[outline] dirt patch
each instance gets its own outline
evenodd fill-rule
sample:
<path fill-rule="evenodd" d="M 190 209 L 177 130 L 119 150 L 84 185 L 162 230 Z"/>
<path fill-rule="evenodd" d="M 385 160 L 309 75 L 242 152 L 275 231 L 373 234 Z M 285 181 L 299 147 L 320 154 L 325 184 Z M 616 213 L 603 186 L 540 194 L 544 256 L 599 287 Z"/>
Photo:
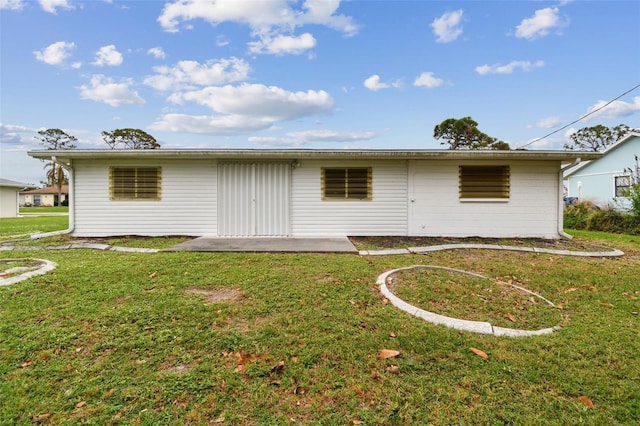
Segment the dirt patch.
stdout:
<path fill-rule="evenodd" d="M 438 237 L 405 237 L 399 236 L 377 237 L 350 237 L 351 242 L 360 250 L 404 248 L 411 247 L 423 247 L 448 244 L 484 244 L 547 248 L 561 250 L 586 251 L 610 251 L 611 247 L 601 244 L 596 244 L 589 242 L 576 239 L 561 239 L 555 240 L 536 238 L 488 238 L 478 237 L 460 238 Z"/>
<path fill-rule="evenodd" d="M 240 301 L 242 298 L 242 293 L 240 289 L 234 288 L 211 288 L 193 287 L 186 290 L 186 294 L 196 294 L 204 296 L 207 303 L 214 303 L 226 301 Z"/>

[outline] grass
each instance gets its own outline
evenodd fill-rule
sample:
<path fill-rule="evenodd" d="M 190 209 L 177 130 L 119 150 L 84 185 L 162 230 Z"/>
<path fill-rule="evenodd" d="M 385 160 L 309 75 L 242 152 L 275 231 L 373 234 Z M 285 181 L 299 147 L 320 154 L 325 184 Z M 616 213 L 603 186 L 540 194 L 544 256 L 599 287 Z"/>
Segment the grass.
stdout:
<path fill-rule="evenodd" d="M 40 214 L 61 213 L 69 213 L 69 206 L 51 206 L 49 207 L 19 207 L 19 214 Z"/>
<path fill-rule="evenodd" d="M 56 270 L 0 290 L 0 424 L 204 424 L 458 424 L 638 424 L 640 420 L 640 350 L 639 303 L 640 238 L 589 233 L 578 236 L 587 243 L 615 246 L 628 254 L 616 259 L 573 258 L 540 254 L 470 250 L 399 256 L 361 257 L 356 255 L 159 252 L 154 254 L 75 250 L 0 252 L 3 258 L 46 258 L 58 264 Z M 504 338 L 466 333 L 424 322 L 383 302 L 374 283 L 378 275 L 387 270 L 417 264 L 436 265 L 476 272 L 493 280 L 516 282 L 560 305 L 569 321 L 561 332 L 530 338 Z M 460 316 L 471 315 L 478 302 L 464 292 L 454 296 Z M 400 351 L 398 358 L 377 359 L 382 348 Z M 485 360 L 469 350 L 477 347 L 489 356 Z"/>
<path fill-rule="evenodd" d="M 67 229 L 68 227 L 68 216 L 27 216 L 29 217 L 7 218 L 0 218 L 0 241 L 29 238 L 32 234 L 43 233 Z"/>

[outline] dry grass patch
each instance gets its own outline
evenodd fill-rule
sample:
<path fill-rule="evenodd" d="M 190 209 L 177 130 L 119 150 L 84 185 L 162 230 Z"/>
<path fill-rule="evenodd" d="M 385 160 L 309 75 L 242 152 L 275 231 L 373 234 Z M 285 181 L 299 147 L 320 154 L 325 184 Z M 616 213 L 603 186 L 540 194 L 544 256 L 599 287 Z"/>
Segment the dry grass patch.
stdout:
<path fill-rule="evenodd" d="M 240 289 L 234 288 L 213 288 L 193 287 L 189 288 L 184 291 L 188 294 L 195 294 L 204 296 L 206 302 L 210 304 L 215 303 L 228 301 L 233 302 L 240 301 L 242 298 L 242 293 Z"/>

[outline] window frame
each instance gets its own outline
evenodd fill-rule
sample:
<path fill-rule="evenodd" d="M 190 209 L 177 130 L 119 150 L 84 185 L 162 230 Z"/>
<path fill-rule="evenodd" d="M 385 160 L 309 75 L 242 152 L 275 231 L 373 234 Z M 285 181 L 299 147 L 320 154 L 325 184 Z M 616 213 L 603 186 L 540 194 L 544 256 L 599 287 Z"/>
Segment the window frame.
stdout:
<path fill-rule="evenodd" d="M 110 200 L 115 201 L 161 201 L 162 176 L 162 168 L 159 166 L 111 166 L 109 169 L 109 188 Z M 148 172 L 153 170 L 155 173 L 155 178 L 142 175 L 143 172 Z"/>
<path fill-rule="evenodd" d="M 511 194 L 511 169 L 509 165 L 499 164 L 501 165 L 458 165 L 458 197 L 461 202 L 509 202 Z"/>
<path fill-rule="evenodd" d="M 321 170 L 321 196 L 322 200 L 331 201 L 372 201 L 373 174 L 372 167 L 323 167 Z M 343 172 L 344 176 L 333 176 L 328 179 L 342 179 L 342 182 L 333 182 L 333 185 L 328 185 L 327 171 L 331 173 L 338 172 Z M 366 173 L 365 181 L 356 175 L 363 172 Z M 354 176 L 350 179 L 350 173 Z M 363 189 L 367 193 L 363 194 Z"/>
<path fill-rule="evenodd" d="M 632 179 L 630 175 L 619 175 L 614 177 L 614 198 L 626 198 L 625 192 L 626 194 L 631 188 L 631 179 Z M 619 185 L 618 182 L 619 179 L 626 179 L 626 185 Z"/>

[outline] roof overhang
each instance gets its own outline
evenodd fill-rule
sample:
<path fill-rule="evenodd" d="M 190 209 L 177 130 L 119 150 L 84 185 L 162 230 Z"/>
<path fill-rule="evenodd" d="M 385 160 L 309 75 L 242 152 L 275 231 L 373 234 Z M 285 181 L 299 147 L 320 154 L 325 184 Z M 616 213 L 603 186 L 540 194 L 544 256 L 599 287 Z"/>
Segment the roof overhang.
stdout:
<path fill-rule="evenodd" d="M 64 163 L 71 163 L 75 160 L 98 159 L 111 159 L 115 160 L 126 159 L 204 159 L 227 160 L 273 160 L 336 159 L 345 160 L 354 159 L 377 160 L 399 159 L 410 160 L 430 159 L 453 160 L 526 160 L 572 162 L 579 159 L 583 161 L 596 159 L 601 157 L 603 153 L 575 151 L 509 150 L 504 151 L 498 150 L 313 150 L 283 149 L 279 150 L 263 149 L 183 149 L 179 150 L 159 149 L 133 150 L 94 150 L 75 149 L 71 150 L 34 150 L 27 152 L 32 158 L 47 160 L 54 160 Z"/>

